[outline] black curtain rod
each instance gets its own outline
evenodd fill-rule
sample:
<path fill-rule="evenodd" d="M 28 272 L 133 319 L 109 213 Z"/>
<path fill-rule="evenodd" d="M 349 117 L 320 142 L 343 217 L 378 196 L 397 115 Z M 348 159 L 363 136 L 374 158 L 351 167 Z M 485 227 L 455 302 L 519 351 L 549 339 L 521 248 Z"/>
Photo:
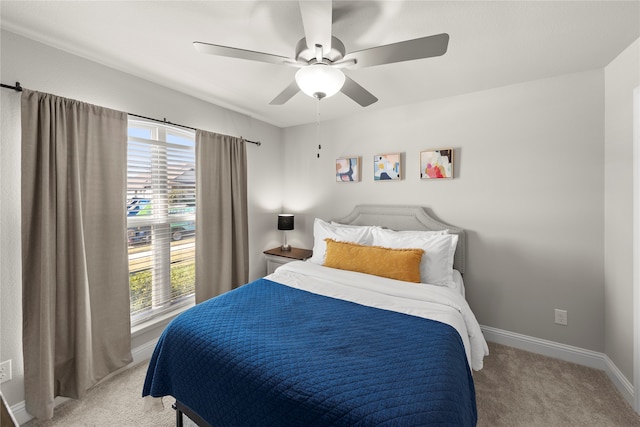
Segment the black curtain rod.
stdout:
<path fill-rule="evenodd" d="M 173 123 L 166 120 L 166 118 L 162 120 L 157 119 L 144 116 L 131 113 L 127 113 L 128 115 L 149 120 L 166 124 L 180 127 L 196 131 L 197 129 L 189 126 Z M 23 89 L 18 81 L 17 83 L 16 81 L 15 86 L 13 86 L 0 83 L 0 87 L 14 90 L 20 93 Z M 261 145 L 261 141 L 255 141 L 247 140 L 241 137 L 245 141 L 259 146 Z"/>
<path fill-rule="evenodd" d="M 198 130 L 196 128 L 171 122 L 166 120 L 166 117 L 162 120 L 135 114 L 132 113 L 128 113 L 128 115 L 144 119 L 162 123 L 169 125 L 176 126 L 192 130 Z M 258 146 L 262 146 L 260 141 L 253 141 L 245 139 L 241 137 L 240 138 L 242 139 L 246 142 L 254 144 Z"/>
<path fill-rule="evenodd" d="M 0 83 L 0 86 L 3 88 L 11 89 L 17 91 L 17 92 L 21 92 L 23 88 L 21 86 L 19 82 L 16 82 L 14 86 L 3 84 Z"/>

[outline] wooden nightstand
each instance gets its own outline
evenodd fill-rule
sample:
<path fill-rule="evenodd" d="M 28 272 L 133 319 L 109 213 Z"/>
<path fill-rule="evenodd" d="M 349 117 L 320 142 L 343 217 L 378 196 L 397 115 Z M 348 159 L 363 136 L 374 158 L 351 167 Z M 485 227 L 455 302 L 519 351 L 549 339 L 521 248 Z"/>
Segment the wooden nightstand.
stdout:
<path fill-rule="evenodd" d="M 312 250 L 291 247 L 291 251 L 282 251 L 280 247 L 278 247 L 262 252 L 266 255 L 267 263 L 267 274 L 272 274 L 276 268 L 289 262 L 299 260 L 306 260 L 312 256 Z"/>

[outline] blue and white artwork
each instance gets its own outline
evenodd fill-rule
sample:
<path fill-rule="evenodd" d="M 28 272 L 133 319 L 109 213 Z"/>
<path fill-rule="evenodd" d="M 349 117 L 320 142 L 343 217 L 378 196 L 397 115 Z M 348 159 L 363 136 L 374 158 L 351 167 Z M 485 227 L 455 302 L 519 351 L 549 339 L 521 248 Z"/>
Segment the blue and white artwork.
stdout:
<path fill-rule="evenodd" d="M 396 153 L 394 154 L 386 154 L 374 156 L 374 181 L 389 180 L 401 180 L 401 153 Z"/>

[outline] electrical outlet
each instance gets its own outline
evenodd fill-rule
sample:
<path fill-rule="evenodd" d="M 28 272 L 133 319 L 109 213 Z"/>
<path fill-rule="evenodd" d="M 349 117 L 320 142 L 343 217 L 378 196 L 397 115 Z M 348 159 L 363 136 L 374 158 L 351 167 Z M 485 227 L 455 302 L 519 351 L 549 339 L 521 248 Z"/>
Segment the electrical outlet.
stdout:
<path fill-rule="evenodd" d="M 555 323 L 561 325 L 567 325 L 567 311 L 565 310 L 555 309 Z"/>
<path fill-rule="evenodd" d="M 11 360 L 8 360 L 1 363 L 0 364 L 0 383 L 3 383 L 12 380 Z"/>

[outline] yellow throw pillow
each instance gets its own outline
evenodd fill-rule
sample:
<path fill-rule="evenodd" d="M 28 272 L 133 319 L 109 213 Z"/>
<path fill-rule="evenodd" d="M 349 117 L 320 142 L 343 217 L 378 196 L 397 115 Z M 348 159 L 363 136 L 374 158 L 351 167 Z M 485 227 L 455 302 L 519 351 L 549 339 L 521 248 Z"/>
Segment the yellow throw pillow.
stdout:
<path fill-rule="evenodd" d="M 404 281 L 420 283 L 420 265 L 424 249 L 394 249 L 377 246 L 367 246 L 354 243 L 341 242 L 328 238 L 325 239 L 327 248 L 324 265 L 333 268 L 358 272 Z"/>

